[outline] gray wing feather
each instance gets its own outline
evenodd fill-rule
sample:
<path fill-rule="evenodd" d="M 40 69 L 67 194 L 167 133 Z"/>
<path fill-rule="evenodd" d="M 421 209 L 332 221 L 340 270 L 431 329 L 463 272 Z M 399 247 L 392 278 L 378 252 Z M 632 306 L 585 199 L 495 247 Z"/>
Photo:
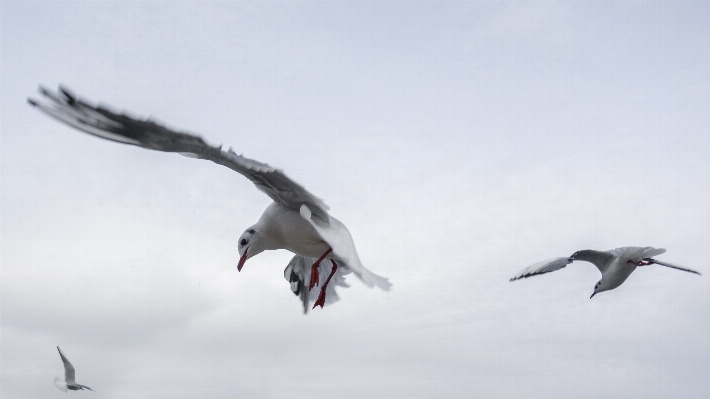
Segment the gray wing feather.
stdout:
<path fill-rule="evenodd" d="M 308 314 L 309 300 L 307 282 L 310 281 L 310 264 L 307 264 L 307 258 L 295 255 L 284 270 L 284 277 L 290 284 L 292 292 L 301 300 L 303 307 L 304 314 Z"/>
<path fill-rule="evenodd" d="M 701 275 L 701 273 L 697 271 L 684 267 L 674 264 L 667 262 L 663 262 L 650 258 L 645 258 L 644 261 L 650 261 L 654 264 L 656 264 L 664 266 L 671 268 L 688 272 L 696 274 Z"/>
<path fill-rule="evenodd" d="M 612 251 L 582 250 L 577 252 L 572 256 L 573 260 L 578 261 L 585 261 L 589 262 L 593 264 L 599 269 L 602 274 L 605 273 L 608 268 L 616 257 Z"/>
<path fill-rule="evenodd" d="M 322 286 L 332 270 L 331 260 L 329 259 L 322 261 L 318 268 L 320 279 L 319 285 L 309 291 L 308 284 L 310 281 L 312 264 L 318 259 L 295 255 L 284 270 L 284 277 L 291 285 L 291 290 L 301 301 L 303 306 L 304 314 L 307 314 L 311 303 L 316 301 L 320 292 Z M 346 267 L 340 261 L 336 261 L 338 267 L 326 290 L 326 296 L 325 305 L 327 306 L 340 300 L 334 287 L 349 287 L 345 280 L 345 276 L 351 271 Z"/>
<path fill-rule="evenodd" d="M 211 146 L 199 136 L 177 131 L 161 125 L 150 119 L 140 120 L 122 113 L 118 114 L 101 106 L 96 107 L 76 97 L 61 87 L 57 94 L 40 87 L 40 93 L 50 101 L 46 104 L 28 98 L 29 103 L 54 118 L 87 133 L 109 140 L 164 152 L 174 152 L 190 157 L 208 160 L 227 167 L 243 175 L 274 201 L 297 212 L 304 203 L 318 219 L 329 225 L 328 206 L 320 199 L 311 194 L 303 187 L 289 178 L 280 170 L 263 163 L 238 155 L 231 148 L 225 152 L 221 146 Z"/>
<path fill-rule="evenodd" d="M 59 347 L 57 347 L 65 369 L 65 381 L 68 383 L 74 383 L 75 381 L 75 370 L 73 366 L 69 361 L 64 355 Z"/>
<path fill-rule="evenodd" d="M 93 392 L 95 392 L 94 390 L 89 387 L 85 385 L 79 384 L 77 384 L 75 385 L 83 389 L 87 389 Z"/>
<path fill-rule="evenodd" d="M 586 261 L 594 264 L 603 274 L 614 259 L 614 255 L 607 251 L 585 250 L 581 250 L 569 257 L 554 258 L 546 261 L 539 262 L 523 270 L 510 279 L 510 281 L 555 271 L 563 268 L 575 261 Z"/>
<path fill-rule="evenodd" d="M 512 281 L 533 276 L 547 273 L 561 269 L 572 263 L 573 259 L 566 257 L 560 257 L 536 263 L 524 269 L 509 280 Z"/>

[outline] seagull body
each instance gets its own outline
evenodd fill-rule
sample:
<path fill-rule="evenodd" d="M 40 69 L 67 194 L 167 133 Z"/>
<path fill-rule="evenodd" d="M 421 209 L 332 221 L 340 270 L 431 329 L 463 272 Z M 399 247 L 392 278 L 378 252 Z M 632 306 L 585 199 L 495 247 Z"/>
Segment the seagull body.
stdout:
<path fill-rule="evenodd" d="M 315 229 L 296 211 L 272 202 L 263 213 L 258 222 L 247 230 L 242 238 L 252 245 L 240 245 L 240 255 L 243 257 L 248 248 L 247 260 L 265 250 L 285 249 L 302 256 L 317 258 L 330 247 L 317 233 Z M 335 218 L 331 217 L 331 221 Z"/>
<path fill-rule="evenodd" d="M 328 225 L 323 223 L 313 217 L 307 207 L 303 206 L 298 212 L 277 203 L 271 203 L 266 209 L 257 223 L 246 230 L 239 240 L 240 264 L 265 250 L 285 249 L 300 256 L 308 258 L 319 258 L 331 248 L 332 252 L 328 253 L 323 259 L 333 259 L 342 262 L 357 275 L 369 287 L 377 286 L 387 290 L 391 285 L 386 279 L 371 272 L 363 266 L 355 249 L 354 242 L 347 228 L 335 217 L 330 216 Z"/>
<path fill-rule="evenodd" d="M 61 380 L 59 377 L 55 377 L 54 381 L 54 385 L 59 389 L 66 393 L 69 390 L 82 390 L 87 389 L 93 391 L 92 389 L 87 386 L 81 384 L 75 383 L 75 370 L 73 366 L 65 356 L 59 347 L 57 347 L 64 366 L 65 372 L 65 379 Z"/>
<path fill-rule="evenodd" d="M 369 287 L 376 286 L 386 291 L 392 286 L 388 279 L 374 274 L 363 266 L 359 258 L 352 238 L 346 227 L 337 219 L 329 215 L 327 205 L 284 174 L 281 170 L 237 154 L 231 149 L 224 151 L 221 146 L 211 146 L 198 136 L 173 130 L 150 120 L 139 120 L 124 114 L 119 114 L 102 107 L 96 107 L 76 97 L 61 87 L 57 94 L 40 87 L 40 93 L 50 100 L 47 104 L 28 99 L 29 103 L 54 118 L 87 133 L 109 140 L 164 152 L 175 152 L 188 157 L 208 160 L 227 167 L 245 176 L 272 199 L 273 203 L 268 206 L 257 223 L 245 230 L 239 240 L 238 250 L 240 257 L 238 268 L 240 272 L 247 260 L 266 250 L 286 249 L 305 259 L 316 259 L 311 266 L 309 290 L 320 283 L 319 274 L 320 261 L 328 260 L 335 270 L 339 267 L 352 271 Z M 327 283 L 321 286 L 321 297 L 316 303 L 322 307 L 326 294 Z"/>
<path fill-rule="evenodd" d="M 594 291 L 590 298 L 600 292 L 611 290 L 620 286 L 637 267 L 656 264 L 700 275 L 697 271 L 673 264 L 656 260 L 651 257 L 665 253 L 667 250 L 648 247 L 621 247 L 607 251 L 585 250 L 575 252 L 572 256 L 555 258 L 536 263 L 524 269 L 509 280 L 512 281 L 558 270 L 577 260 L 590 262 L 596 266 L 602 274 L 602 278 L 595 286 Z"/>

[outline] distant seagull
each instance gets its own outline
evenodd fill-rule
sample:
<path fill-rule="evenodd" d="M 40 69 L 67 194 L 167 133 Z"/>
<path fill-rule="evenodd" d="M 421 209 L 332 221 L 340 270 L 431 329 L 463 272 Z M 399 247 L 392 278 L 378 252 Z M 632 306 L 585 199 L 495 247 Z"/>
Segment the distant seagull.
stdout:
<path fill-rule="evenodd" d="M 591 262 L 602 272 L 602 279 L 595 286 L 590 299 L 597 293 L 614 289 L 620 286 L 638 266 L 645 266 L 656 264 L 700 275 L 699 272 L 673 264 L 652 259 L 653 256 L 663 254 L 667 250 L 648 247 L 622 247 L 607 251 L 583 250 L 575 252 L 572 256 L 551 259 L 537 263 L 524 269 L 513 277 L 510 281 L 559 270 L 576 260 Z"/>
<path fill-rule="evenodd" d="M 57 346 L 60 356 L 64 365 L 65 373 L 65 380 L 61 380 L 59 377 L 55 377 L 54 381 L 54 385 L 59 389 L 66 393 L 69 390 L 82 390 L 87 389 L 93 391 L 90 387 L 81 384 L 75 383 L 75 369 L 69 361 L 65 356 L 59 347 Z"/>
<path fill-rule="evenodd" d="M 319 263 L 327 259 L 333 267 L 332 274 L 340 267 L 352 270 L 368 288 L 376 286 L 386 291 L 392 286 L 388 279 L 372 273 L 362 265 L 349 232 L 341 222 L 328 214 L 328 206 L 285 175 L 281 170 L 237 154 L 231 148 L 227 151 L 208 144 L 200 137 L 170 129 L 150 119 L 143 121 L 124 114 L 118 114 L 101 106 L 96 107 L 87 103 L 60 87 L 57 94 L 40 87 L 39 92 L 51 101 L 47 105 L 28 98 L 29 103 L 54 118 L 87 133 L 109 140 L 164 152 L 176 152 L 185 156 L 208 160 L 227 167 L 245 176 L 273 200 L 256 224 L 248 228 L 239 239 L 238 246 L 240 257 L 238 264 L 240 272 L 246 260 L 266 250 L 287 249 L 299 257 L 317 259 L 311 265 L 308 287 L 309 291 L 320 283 Z M 313 307 L 324 306 L 327 288 L 326 280 Z M 301 259 L 299 265 L 307 260 Z"/>

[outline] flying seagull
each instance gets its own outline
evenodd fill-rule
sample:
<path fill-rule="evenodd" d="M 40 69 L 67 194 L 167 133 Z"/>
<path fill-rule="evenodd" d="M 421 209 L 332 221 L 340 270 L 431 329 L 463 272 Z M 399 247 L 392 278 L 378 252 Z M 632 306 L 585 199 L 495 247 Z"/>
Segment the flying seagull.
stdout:
<path fill-rule="evenodd" d="M 123 113 L 119 114 L 101 106 L 96 107 L 75 96 L 60 86 L 58 94 L 41 87 L 38 91 L 49 101 L 44 103 L 28 98 L 28 102 L 48 115 L 77 129 L 108 140 L 164 152 L 175 152 L 188 157 L 208 160 L 227 167 L 243 175 L 273 200 L 256 224 L 246 229 L 238 241 L 239 262 L 237 267 L 240 272 L 247 260 L 266 250 L 286 249 L 301 257 L 298 264 L 310 263 L 311 269 L 308 284 L 309 291 L 322 283 L 319 268 L 320 262 L 328 260 L 335 274 L 338 267 L 351 271 L 368 287 L 376 286 L 386 291 L 392 286 L 388 279 L 373 273 L 363 266 L 356 251 L 353 240 L 347 228 L 337 219 L 329 215 L 327 205 L 288 177 L 280 170 L 263 163 L 236 154 L 231 148 L 226 151 L 220 146 L 211 146 L 199 136 L 173 130 L 150 119 L 140 120 Z M 320 292 L 313 306 L 324 307 L 328 280 L 320 286 Z"/>
<path fill-rule="evenodd" d="M 69 361 L 65 356 L 59 347 L 57 346 L 58 350 L 64 366 L 65 372 L 65 379 L 61 380 L 59 377 L 55 377 L 54 381 L 54 385 L 59 389 L 66 393 L 69 390 L 82 390 L 87 389 L 93 391 L 90 387 L 81 384 L 75 383 L 75 369 Z"/>
<path fill-rule="evenodd" d="M 697 271 L 666 262 L 662 262 L 651 258 L 664 253 L 667 250 L 648 247 L 622 247 L 607 251 L 585 250 L 578 251 L 569 257 L 554 258 L 534 264 L 524 269 L 509 280 L 512 281 L 558 270 L 577 260 L 590 262 L 596 266 L 602 274 L 602 279 L 595 286 L 590 299 L 597 293 L 614 289 L 621 285 L 637 267 L 656 264 L 700 275 Z"/>

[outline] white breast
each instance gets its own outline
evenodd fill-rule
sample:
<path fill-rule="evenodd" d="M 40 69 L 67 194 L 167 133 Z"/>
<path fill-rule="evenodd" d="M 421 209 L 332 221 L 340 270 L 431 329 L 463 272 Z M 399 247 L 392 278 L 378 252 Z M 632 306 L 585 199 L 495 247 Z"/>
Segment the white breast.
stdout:
<path fill-rule="evenodd" d="M 319 258 L 330 246 L 323 240 L 310 223 L 303 219 L 299 212 L 290 209 L 282 206 L 276 203 L 272 203 L 263 213 L 258 223 L 262 228 L 265 234 L 271 241 L 278 242 L 278 247 L 288 250 L 298 255 L 313 258 Z"/>

